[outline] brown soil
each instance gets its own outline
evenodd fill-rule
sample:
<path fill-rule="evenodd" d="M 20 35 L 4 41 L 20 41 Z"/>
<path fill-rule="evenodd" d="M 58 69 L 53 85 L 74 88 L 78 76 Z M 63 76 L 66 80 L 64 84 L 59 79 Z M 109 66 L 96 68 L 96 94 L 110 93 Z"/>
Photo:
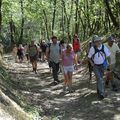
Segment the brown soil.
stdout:
<path fill-rule="evenodd" d="M 77 72 L 76 70 L 73 76 L 73 88 L 75 92 L 69 94 L 63 94 L 62 90 L 63 86 L 63 76 L 60 72 L 59 77 L 61 83 L 57 85 L 53 85 L 52 83 L 53 81 L 52 76 L 48 67 L 47 63 L 44 63 L 38 62 L 38 73 L 36 74 L 33 73 L 32 70 L 30 63 L 26 62 L 22 63 L 14 63 L 13 59 L 8 59 L 8 64 L 10 65 L 9 70 L 10 74 L 11 74 L 13 79 L 17 84 L 18 82 L 18 89 L 17 89 L 24 97 L 27 102 L 31 105 L 39 109 L 39 112 L 40 116 L 46 116 L 50 118 L 52 120 L 52 118 L 56 117 L 60 120 L 120 120 L 120 90 L 117 91 L 119 92 L 115 92 L 111 91 L 111 86 L 108 87 L 110 88 L 106 88 L 106 92 L 107 96 L 105 99 L 100 101 L 97 97 L 96 90 L 96 81 L 93 79 L 89 84 L 89 78 L 86 69 L 82 68 L 81 66 Z M 120 85 L 118 80 L 118 85 Z"/>

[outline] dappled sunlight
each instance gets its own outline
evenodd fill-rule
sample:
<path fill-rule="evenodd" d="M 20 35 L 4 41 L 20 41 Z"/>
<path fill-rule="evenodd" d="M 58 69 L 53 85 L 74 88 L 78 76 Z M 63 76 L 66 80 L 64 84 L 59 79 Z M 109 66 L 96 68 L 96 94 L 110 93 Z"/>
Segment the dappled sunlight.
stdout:
<path fill-rule="evenodd" d="M 104 113 L 109 114 L 115 114 L 115 111 L 112 111 L 108 109 L 107 110 L 103 110 Z"/>
<path fill-rule="evenodd" d="M 64 93 L 63 90 L 63 81 L 64 79 L 63 74 L 60 73 L 59 76 L 60 83 L 56 85 L 53 84 L 53 79 L 48 66 L 48 63 L 38 63 L 38 69 L 37 74 L 33 73 L 32 70 L 30 63 L 28 69 L 28 64 L 27 62 L 25 63 L 21 63 L 11 64 L 11 66 L 8 70 L 12 77 L 14 81 L 19 83 L 17 87 L 18 91 L 24 96 L 24 99 L 27 103 L 28 104 L 32 106 L 36 106 L 37 108 L 41 108 L 39 112 L 46 116 L 56 116 L 62 120 L 88 120 L 88 118 L 91 120 L 100 120 L 101 116 L 102 115 L 105 120 L 119 120 L 119 115 L 116 113 L 120 112 L 120 108 L 117 106 L 120 106 L 120 95 L 119 91 L 115 93 L 116 92 L 113 92 L 109 89 L 106 90 L 107 96 L 104 100 L 100 101 L 97 97 L 95 76 L 93 74 L 93 80 L 89 81 L 88 71 L 85 70 L 85 68 L 80 68 L 80 70 L 76 71 L 75 72 L 73 76 L 73 85 L 72 87 L 74 91 L 73 93 L 68 93 L 70 92 Z"/>
<path fill-rule="evenodd" d="M 120 120 L 120 112 L 119 114 L 115 114 L 113 118 L 113 120 Z"/>

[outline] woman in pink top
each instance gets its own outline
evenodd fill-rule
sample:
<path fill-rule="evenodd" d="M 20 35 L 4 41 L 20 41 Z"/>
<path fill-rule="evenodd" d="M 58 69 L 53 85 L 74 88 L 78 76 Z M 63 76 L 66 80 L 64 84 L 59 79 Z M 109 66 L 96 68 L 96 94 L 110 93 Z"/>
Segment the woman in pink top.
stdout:
<path fill-rule="evenodd" d="M 75 59 L 75 55 L 73 51 L 72 46 L 68 44 L 66 47 L 66 51 L 65 49 L 62 53 L 62 61 L 64 72 L 64 85 L 63 89 L 64 93 L 67 89 L 67 86 L 69 91 L 69 92 L 73 92 L 72 88 L 71 90 L 72 84 L 72 76 L 74 69 L 74 63 L 76 60 Z"/>

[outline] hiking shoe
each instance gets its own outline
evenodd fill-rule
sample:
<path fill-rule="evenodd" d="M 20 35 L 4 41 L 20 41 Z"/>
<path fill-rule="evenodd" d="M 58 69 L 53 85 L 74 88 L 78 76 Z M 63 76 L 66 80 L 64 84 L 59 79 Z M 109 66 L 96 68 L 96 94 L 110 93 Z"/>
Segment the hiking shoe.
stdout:
<path fill-rule="evenodd" d="M 99 96 L 99 90 L 97 88 L 97 93 Z"/>
<path fill-rule="evenodd" d="M 60 80 L 56 80 L 57 83 L 60 83 Z"/>
<path fill-rule="evenodd" d="M 69 93 L 73 93 L 75 91 L 71 89 L 70 88 Z"/>
<path fill-rule="evenodd" d="M 57 81 L 60 83 L 60 80 Z"/>
<path fill-rule="evenodd" d="M 67 87 L 65 86 L 63 86 L 63 91 L 64 93 L 67 89 Z"/>
<path fill-rule="evenodd" d="M 102 96 L 104 95 L 100 95 L 98 96 L 100 100 L 102 100 L 106 97 Z"/>
<path fill-rule="evenodd" d="M 113 91 L 117 92 L 118 90 L 118 88 L 112 88 L 112 92 Z"/>
<path fill-rule="evenodd" d="M 74 65 L 74 69 L 77 70 L 78 70 L 78 69 L 77 65 Z"/>
<path fill-rule="evenodd" d="M 69 93 L 73 93 L 75 91 L 70 87 L 68 87 L 68 89 Z"/>
<path fill-rule="evenodd" d="M 56 85 L 59 83 L 56 81 L 53 82 L 55 86 Z"/>

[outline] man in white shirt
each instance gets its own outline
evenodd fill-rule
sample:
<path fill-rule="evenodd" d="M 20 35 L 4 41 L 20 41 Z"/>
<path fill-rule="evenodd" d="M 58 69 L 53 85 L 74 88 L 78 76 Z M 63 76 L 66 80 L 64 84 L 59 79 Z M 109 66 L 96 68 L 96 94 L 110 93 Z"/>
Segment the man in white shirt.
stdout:
<path fill-rule="evenodd" d="M 116 55 L 118 55 L 119 54 L 120 55 L 120 50 L 117 44 L 114 42 L 115 41 L 114 38 L 111 36 L 107 38 L 107 43 L 105 44 L 107 48 L 110 50 L 111 53 L 110 58 L 111 58 L 111 65 L 112 65 L 112 70 L 110 71 L 111 72 L 111 75 L 109 74 L 111 77 L 107 77 L 108 79 L 106 80 L 106 85 L 108 85 L 109 81 L 110 80 L 112 87 L 113 91 L 117 91 L 117 85 L 115 83 L 113 75 L 111 71 L 114 71 L 115 68 L 115 64 L 116 64 Z M 111 80 L 110 80 L 111 79 Z"/>
<path fill-rule="evenodd" d="M 104 73 L 104 69 L 103 65 L 107 57 L 108 59 L 110 56 L 110 52 L 108 48 L 104 45 L 101 43 L 101 38 L 96 35 L 93 37 L 94 44 L 90 49 L 88 54 L 88 58 L 90 62 L 93 67 L 93 70 L 97 79 L 97 88 L 98 96 L 100 99 L 104 99 L 105 95 L 105 90 L 103 78 Z M 110 62 L 110 59 L 109 60 Z"/>

